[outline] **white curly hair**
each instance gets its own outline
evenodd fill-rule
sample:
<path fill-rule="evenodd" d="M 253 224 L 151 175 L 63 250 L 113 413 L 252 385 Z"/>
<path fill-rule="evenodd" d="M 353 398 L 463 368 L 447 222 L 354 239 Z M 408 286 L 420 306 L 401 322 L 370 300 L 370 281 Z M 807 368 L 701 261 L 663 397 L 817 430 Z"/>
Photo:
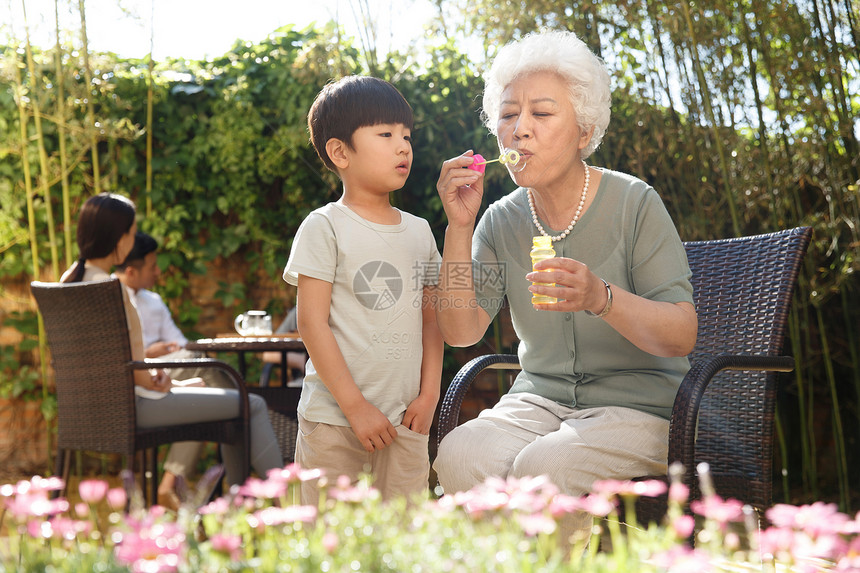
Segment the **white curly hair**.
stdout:
<path fill-rule="evenodd" d="M 610 120 L 610 76 L 603 62 L 573 32 L 561 31 L 549 31 L 530 34 L 501 48 L 488 71 L 484 75 L 485 86 L 483 98 L 482 120 L 493 135 L 498 136 L 497 130 L 502 92 L 515 78 L 539 71 L 552 71 L 568 82 L 571 101 L 581 129 L 588 132 L 593 126 L 594 132 L 588 145 L 583 149 L 582 157 L 587 158 L 601 144 Z"/>

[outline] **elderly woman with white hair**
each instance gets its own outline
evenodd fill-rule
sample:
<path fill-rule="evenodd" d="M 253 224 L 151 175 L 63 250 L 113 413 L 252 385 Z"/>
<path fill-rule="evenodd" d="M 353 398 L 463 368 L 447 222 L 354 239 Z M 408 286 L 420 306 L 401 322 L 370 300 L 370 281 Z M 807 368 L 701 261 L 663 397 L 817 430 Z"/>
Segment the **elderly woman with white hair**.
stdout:
<path fill-rule="evenodd" d="M 588 165 L 585 160 L 601 144 L 610 116 L 610 78 L 602 62 L 571 32 L 551 32 L 529 35 L 502 48 L 484 78 L 483 118 L 502 150 L 515 149 L 521 157 L 519 164 L 506 164 L 518 188 L 489 207 L 475 227 L 483 193 L 483 173 L 467 168 L 474 162 L 472 150 L 443 163 L 437 187 L 448 219 L 436 316 L 446 342 L 454 347 L 477 344 L 507 297 L 519 346 L 521 370 L 509 392 L 492 408 L 450 432 L 441 442 L 434 467 L 446 493 L 468 489 L 492 475 L 504 478 L 546 475 L 564 492 L 575 496 L 589 492 L 595 480 L 665 474 L 667 470 L 668 422 L 677 388 L 690 366 L 686 357 L 696 341 L 697 323 L 686 253 L 675 227 L 657 192 L 648 184 L 630 175 Z M 535 235 L 550 236 L 557 257 L 538 263 L 534 273 L 529 255 Z M 532 292 L 557 298 L 554 304 L 532 304 Z M 461 273 L 465 263 L 473 265 L 473 283 L 464 286 Z M 503 271 L 504 280 L 489 280 L 495 270 Z"/>

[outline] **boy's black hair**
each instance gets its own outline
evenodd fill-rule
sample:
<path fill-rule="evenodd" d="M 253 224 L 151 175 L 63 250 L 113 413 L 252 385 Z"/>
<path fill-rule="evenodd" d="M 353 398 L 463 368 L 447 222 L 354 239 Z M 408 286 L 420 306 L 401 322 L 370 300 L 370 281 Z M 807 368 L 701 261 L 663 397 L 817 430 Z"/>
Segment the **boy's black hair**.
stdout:
<path fill-rule="evenodd" d="M 129 266 L 140 266 L 147 255 L 157 250 L 158 244 L 154 238 L 146 233 L 141 231 L 137 231 L 135 237 L 134 245 L 124 261 L 118 267 L 119 270 L 124 272 Z"/>
<path fill-rule="evenodd" d="M 382 124 L 402 124 L 411 130 L 414 122 L 412 109 L 401 93 L 390 83 L 378 78 L 366 76 L 347 76 L 333 83 L 327 84 L 317 96 L 308 113 L 308 125 L 311 141 L 318 155 L 329 169 L 337 173 L 337 169 L 326 151 L 326 144 L 329 139 L 335 138 L 342 141 L 351 148 L 353 135 L 358 128 Z"/>

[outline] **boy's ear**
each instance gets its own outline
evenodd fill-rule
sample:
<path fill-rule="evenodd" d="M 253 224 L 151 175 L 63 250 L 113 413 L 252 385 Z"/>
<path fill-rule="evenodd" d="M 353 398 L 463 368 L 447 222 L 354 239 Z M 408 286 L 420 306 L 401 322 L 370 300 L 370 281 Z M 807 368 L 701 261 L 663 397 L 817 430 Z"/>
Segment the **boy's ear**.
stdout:
<path fill-rule="evenodd" d="M 326 143 L 325 149 L 329 157 L 338 169 L 342 169 L 348 167 L 349 163 L 349 159 L 347 153 L 347 146 L 342 140 L 335 138 L 331 138 Z"/>

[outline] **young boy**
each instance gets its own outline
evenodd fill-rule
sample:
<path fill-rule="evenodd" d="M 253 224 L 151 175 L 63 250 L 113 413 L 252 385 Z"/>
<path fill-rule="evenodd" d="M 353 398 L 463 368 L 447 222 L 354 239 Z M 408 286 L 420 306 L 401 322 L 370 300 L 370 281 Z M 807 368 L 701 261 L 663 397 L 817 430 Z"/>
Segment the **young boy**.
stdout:
<path fill-rule="evenodd" d="M 440 390 L 443 345 L 427 289 L 435 283 L 441 259 L 427 221 L 391 207 L 388 194 L 404 186 L 412 164 L 411 131 L 413 123 L 412 109 L 397 89 L 378 78 L 351 76 L 323 87 L 307 115 L 311 141 L 324 164 L 342 179 L 343 197 L 313 212 L 300 224 L 283 277 L 290 284 L 297 285 L 298 328 L 309 354 L 299 407 L 299 429 L 295 460 L 304 468 L 323 468 L 331 480 L 345 474 L 355 483 L 361 474 L 368 472 L 385 499 L 427 490 L 429 477 L 428 437 Z M 316 505 L 319 499 L 316 484 L 302 484 L 302 504 Z"/>

